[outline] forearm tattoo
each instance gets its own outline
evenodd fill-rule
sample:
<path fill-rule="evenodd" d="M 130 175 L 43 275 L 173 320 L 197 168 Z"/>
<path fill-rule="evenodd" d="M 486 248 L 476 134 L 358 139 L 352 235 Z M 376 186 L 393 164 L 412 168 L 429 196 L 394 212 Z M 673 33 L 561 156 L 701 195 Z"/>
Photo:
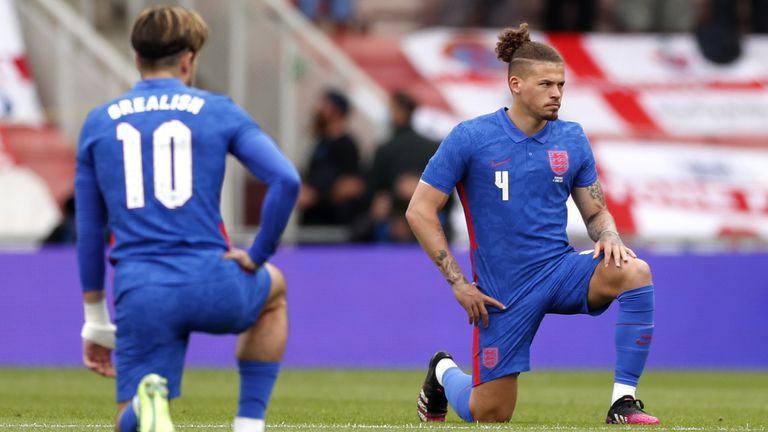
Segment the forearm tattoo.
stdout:
<path fill-rule="evenodd" d="M 600 210 L 591 217 L 589 219 L 586 224 L 589 236 L 594 241 L 599 240 L 601 233 L 608 231 L 613 232 L 618 237 L 615 221 L 606 208 L 606 203 L 603 191 L 600 183 L 597 181 L 586 188 L 595 202 Z"/>
<path fill-rule="evenodd" d="M 440 250 L 437 257 L 435 258 L 435 262 L 448 283 L 452 285 L 462 281 L 466 283 L 468 282 L 458 264 L 453 256 L 448 254 L 447 250 Z"/>
<path fill-rule="evenodd" d="M 590 221 L 587 225 L 588 234 L 590 238 L 594 241 L 598 241 L 602 233 L 607 231 L 609 232 L 616 233 L 616 229 L 615 224 L 612 223 L 612 219 L 604 216 L 611 216 L 606 212 L 600 212 L 592 218 L 591 217 Z"/>
<path fill-rule="evenodd" d="M 602 233 L 607 232 L 613 233 L 617 237 L 619 238 L 615 222 L 612 216 L 607 210 L 603 209 L 594 215 L 587 221 L 586 225 L 589 237 L 594 241 L 598 241 L 600 238 Z"/>

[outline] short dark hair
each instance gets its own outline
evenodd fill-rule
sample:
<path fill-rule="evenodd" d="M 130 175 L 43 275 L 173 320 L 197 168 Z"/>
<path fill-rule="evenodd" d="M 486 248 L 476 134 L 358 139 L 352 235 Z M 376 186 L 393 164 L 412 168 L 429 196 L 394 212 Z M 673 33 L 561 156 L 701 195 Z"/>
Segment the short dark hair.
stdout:
<path fill-rule="evenodd" d="M 563 63 L 563 59 L 559 52 L 554 48 L 544 43 L 532 41 L 530 37 L 528 23 L 522 23 L 517 29 L 511 28 L 505 29 L 499 36 L 499 40 L 496 47 L 497 58 L 509 64 L 508 71 L 508 76 L 525 74 L 532 61 L 538 61 L 558 63 Z"/>
<path fill-rule="evenodd" d="M 400 109 L 407 113 L 409 119 L 413 114 L 418 106 L 418 104 L 414 98 L 409 94 L 403 91 L 397 91 L 393 93 L 392 98 L 393 103 Z"/>
<path fill-rule="evenodd" d="M 197 12 L 177 6 L 156 6 L 143 10 L 136 19 L 134 23 L 131 35 L 131 44 L 137 55 L 139 60 L 140 67 L 144 69 L 157 69 L 176 65 L 183 54 L 188 51 L 197 52 L 202 48 L 208 36 L 208 26 Z"/>
<path fill-rule="evenodd" d="M 325 92 L 325 97 L 337 110 L 341 115 L 345 117 L 349 114 L 350 108 L 350 104 L 348 99 L 343 93 L 339 91 L 334 89 L 330 89 Z"/>

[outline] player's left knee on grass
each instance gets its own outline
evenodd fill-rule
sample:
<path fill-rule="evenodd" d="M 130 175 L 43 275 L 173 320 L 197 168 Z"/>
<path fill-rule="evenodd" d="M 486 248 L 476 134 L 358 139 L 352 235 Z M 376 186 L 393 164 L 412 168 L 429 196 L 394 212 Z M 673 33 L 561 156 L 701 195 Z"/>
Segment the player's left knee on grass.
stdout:
<path fill-rule="evenodd" d="M 473 407 L 472 414 L 474 421 L 486 423 L 494 423 L 509 422 L 511 419 L 515 408 L 507 405 L 497 403 L 487 406 L 481 406 L 483 405 Z"/>
<path fill-rule="evenodd" d="M 134 431 L 123 431 L 122 429 L 121 422 L 123 414 L 126 409 L 132 409 L 130 405 L 131 401 L 127 401 L 123 402 L 119 402 L 117 408 L 117 412 L 115 418 L 114 432 L 132 432 Z"/>

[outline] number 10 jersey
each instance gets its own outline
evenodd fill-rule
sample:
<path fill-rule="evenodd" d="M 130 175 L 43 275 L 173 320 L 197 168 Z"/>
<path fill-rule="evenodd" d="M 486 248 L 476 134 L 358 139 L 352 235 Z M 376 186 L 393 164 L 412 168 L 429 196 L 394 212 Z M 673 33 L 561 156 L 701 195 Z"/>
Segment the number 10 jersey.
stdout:
<path fill-rule="evenodd" d="M 166 284 L 182 283 L 191 279 L 216 278 L 216 271 L 204 267 L 220 261 L 221 254 L 229 248 L 220 213 L 220 200 L 227 155 L 231 153 L 254 166 L 261 167 L 261 173 L 252 169 L 257 176 L 276 174 L 275 167 L 284 167 L 283 172 L 295 170 L 253 120 L 227 97 L 188 87 L 175 78 L 142 80 L 126 94 L 90 112 L 81 133 L 77 159 L 76 187 L 78 210 L 88 212 L 77 219 L 79 234 L 92 235 L 89 230 L 103 228 L 106 221 L 115 241 L 109 256 L 118 266 L 116 285 L 120 282 L 121 287 L 151 283 Z M 103 259 L 103 243 L 91 242 L 79 247 L 81 275 L 84 290 L 99 289 L 103 286 L 103 269 L 89 261 Z M 255 254 L 265 256 L 274 252 L 275 245 L 267 245 Z"/>

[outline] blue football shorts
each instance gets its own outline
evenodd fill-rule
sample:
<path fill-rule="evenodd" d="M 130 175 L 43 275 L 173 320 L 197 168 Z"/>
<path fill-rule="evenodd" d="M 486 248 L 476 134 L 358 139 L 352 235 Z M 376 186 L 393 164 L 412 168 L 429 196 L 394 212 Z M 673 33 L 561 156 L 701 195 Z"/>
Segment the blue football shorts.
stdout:
<path fill-rule="evenodd" d="M 597 310 L 590 310 L 588 306 L 588 290 L 590 281 L 596 267 L 601 259 L 592 259 L 592 250 L 587 253 L 570 252 L 547 264 L 534 276 L 514 288 L 526 293 L 515 303 L 502 312 L 494 308 L 489 308 L 490 322 L 488 329 L 480 325 L 475 328 L 473 346 L 473 383 L 476 385 L 505 376 L 530 370 L 530 347 L 533 339 L 545 314 L 582 314 L 599 315 L 607 309 L 609 304 Z"/>
<path fill-rule="evenodd" d="M 120 293 L 116 301 L 117 346 L 116 350 L 117 402 L 125 402 L 133 397 L 142 378 L 149 373 L 156 373 L 168 379 L 169 397 L 174 398 L 180 395 L 183 366 L 190 333 L 194 331 L 216 334 L 240 334 L 255 323 L 267 299 L 271 284 L 270 274 L 263 265 L 255 274 L 242 271 L 234 261 L 225 261 L 221 279 L 215 282 L 186 285 L 162 285 L 137 287 Z"/>

